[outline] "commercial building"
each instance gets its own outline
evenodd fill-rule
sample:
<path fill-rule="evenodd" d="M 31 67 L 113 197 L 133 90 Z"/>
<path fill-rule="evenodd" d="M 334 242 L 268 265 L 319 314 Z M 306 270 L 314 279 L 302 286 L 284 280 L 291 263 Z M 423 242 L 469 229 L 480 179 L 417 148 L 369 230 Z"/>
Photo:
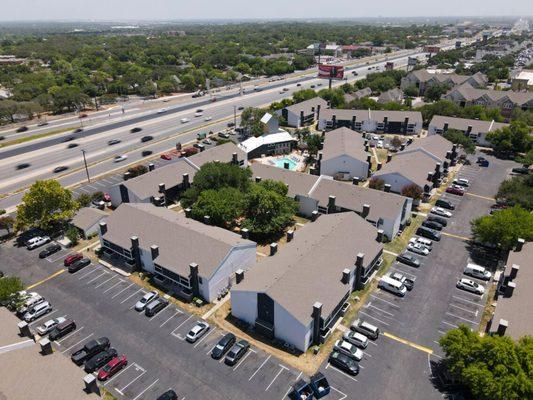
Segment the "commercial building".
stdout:
<path fill-rule="evenodd" d="M 393 111 L 371 110 L 328 109 L 321 112 L 317 129 L 325 131 L 332 130 L 342 127 L 346 127 L 356 131 L 362 131 L 376 133 L 387 133 L 396 134 L 417 135 L 421 132 L 423 120 L 420 112 L 410 111 Z"/>
<path fill-rule="evenodd" d="M 226 143 L 201 152 L 187 158 L 183 158 L 173 163 L 157 168 L 151 164 L 147 173 L 120 183 L 110 188 L 109 193 L 112 205 L 116 207 L 123 203 L 152 203 L 159 206 L 168 204 L 190 186 L 197 171 L 207 162 L 219 161 L 228 163 L 233 162 L 243 167 L 247 166 L 246 153 L 232 143 Z"/>
<path fill-rule="evenodd" d="M 117 267 L 132 271 L 144 271 L 154 275 L 159 284 L 166 287 L 179 297 L 189 300 L 195 297 L 201 297 L 209 302 L 217 298 L 218 294 L 231 286 L 233 274 L 239 269 L 247 270 L 256 264 L 256 243 L 224 229 L 202 223 L 187 217 L 183 214 L 150 204 L 122 204 L 108 217 L 107 221 L 100 224 L 100 242 L 104 253 Z"/>
<path fill-rule="evenodd" d="M 412 204 L 412 199 L 392 193 L 382 192 L 352 184 L 336 181 L 326 175 L 316 176 L 258 163 L 253 163 L 251 166 L 253 177 L 256 181 L 267 179 L 282 181 L 288 186 L 287 196 L 294 199 L 298 202 L 299 214 L 312 219 L 318 214 L 327 214 L 351 211 L 355 212 L 379 229 L 383 230 L 383 234 L 390 239 L 394 238 L 398 233 L 409 221 Z M 354 178 L 354 184 L 358 179 Z"/>
<path fill-rule="evenodd" d="M 328 107 L 328 102 L 319 97 L 315 97 L 315 98 L 304 101 L 284 108 L 278 112 L 286 121 L 288 126 L 298 128 L 311 125 L 315 123 L 319 116 L 321 111 Z"/>
<path fill-rule="evenodd" d="M 533 270 L 531 267 L 531 261 L 533 258 L 533 243 L 519 239 L 518 244 L 515 250 L 510 252 L 504 272 L 500 276 L 496 296 L 496 307 L 495 312 L 489 324 L 489 331 L 496 334 L 507 335 L 516 340 L 526 335 L 530 335 L 533 331 L 533 315 L 529 312 L 533 307 L 533 298 L 531 295 L 531 288 L 533 284 Z"/>
<path fill-rule="evenodd" d="M 321 154 L 317 163 L 318 169 L 320 174 L 331 176 L 341 180 L 350 180 L 354 177 L 366 178 L 368 175 L 369 165 L 367 161 L 369 155 L 365 150 L 365 141 L 361 133 L 342 127 L 326 133 Z"/>
<path fill-rule="evenodd" d="M 422 70 L 416 70 L 411 72 L 401 80 L 401 89 L 405 90 L 406 88 L 414 86 L 419 90 L 419 95 L 424 95 L 425 91 L 430 87 L 439 84 L 447 85 L 453 87 L 467 83 L 476 88 L 483 88 L 487 85 L 488 81 L 487 77 L 483 74 L 479 72 L 471 76 L 465 75 L 460 75 L 453 73 L 443 73 L 420 69 Z"/>
<path fill-rule="evenodd" d="M 106 219 L 110 215 L 103 211 L 93 207 L 83 207 L 78 210 L 75 215 L 70 222 L 73 227 L 77 228 L 83 238 L 87 238 L 98 233 L 99 223 Z"/>
<path fill-rule="evenodd" d="M 352 212 L 320 216 L 315 222 L 308 224 L 295 232 L 294 239 L 288 243 L 275 255 L 263 261 L 248 273 L 240 274 L 237 285 L 232 287 L 231 298 L 232 315 L 250 325 L 260 334 L 283 341 L 304 353 L 311 345 L 321 343 L 330 335 L 337 320 L 341 317 L 350 293 L 357 288 L 358 278 L 365 269 L 373 269 L 381 263 L 382 244 L 377 241 L 377 229 Z"/>
<path fill-rule="evenodd" d="M 432 135 L 437 134 L 441 135 L 451 129 L 460 131 L 480 145 L 487 146 L 491 144 L 486 139 L 486 135 L 489 133 L 503 128 L 510 125 L 493 121 L 486 121 L 470 119 L 451 117 L 435 115 L 430 122 L 428 129 L 428 135 Z"/>

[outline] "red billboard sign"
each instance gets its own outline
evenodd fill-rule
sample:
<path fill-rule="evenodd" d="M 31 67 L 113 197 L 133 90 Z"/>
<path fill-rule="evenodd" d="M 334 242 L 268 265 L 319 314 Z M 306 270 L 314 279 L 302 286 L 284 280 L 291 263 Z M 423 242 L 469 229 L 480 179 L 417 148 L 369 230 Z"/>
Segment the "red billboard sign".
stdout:
<path fill-rule="evenodd" d="M 318 76 L 319 78 L 330 79 L 335 79 L 340 80 L 344 78 L 344 66 L 328 65 L 323 64 L 319 64 L 318 67 Z"/>

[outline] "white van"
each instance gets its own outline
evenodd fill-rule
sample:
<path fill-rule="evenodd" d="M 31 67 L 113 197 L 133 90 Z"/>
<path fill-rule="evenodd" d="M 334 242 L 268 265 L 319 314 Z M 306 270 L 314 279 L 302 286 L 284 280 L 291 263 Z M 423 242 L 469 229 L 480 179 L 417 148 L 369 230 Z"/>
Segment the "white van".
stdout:
<path fill-rule="evenodd" d="M 360 333 L 373 340 L 376 340 L 379 336 L 379 332 L 380 334 L 379 328 L 369 323 L 364 320 L 358 318 L 351 324 L 350 329 L 353 331 Z"/>
<path fill-rule="evenodd" d="M 17 314 L 20 316 L 24 315 L 29 309 L 38 304 L 44 302 L 44 298 L 42 296 L 35 292 L 31 292 L 27 295 L 28 297 L 27 298 L 21 306 L 17 310 Z"/>
<path fill-rule="evenodd" d="M 30 250 L 34 249 L 43 245 L 49 242 L 50 242 L 50 238 L 48 236 L 44 236 L 44 237 L 39 236 L 29 240 L 26 244 L 27 249 Z"/>
<path fill-rule="evenodd" d="M 24 318 L 25 322 L 30 322 L 51 311 L 53 309 L 52 308 L 49 302 L 45 301 L 36 305 L 25 313 Z"/>
<path fill-rule="evenodd" d="M 475 264 L 470 263 L 465 267 L 464 272 L 464 274 L 476 278 L 484 280 L 490 280 L 492 276 L 490 272 L 485 269 L 485 268 Z"/>
<path fill-rule="evenodd" d="M 381 277 L 379 282 L 378 287 L 388 291 L 402 297 L 406 295 L 407 289 L 402 283 L 397 280 L 393 279 L 388 275 L 384 275 L 386 276 Z"/>

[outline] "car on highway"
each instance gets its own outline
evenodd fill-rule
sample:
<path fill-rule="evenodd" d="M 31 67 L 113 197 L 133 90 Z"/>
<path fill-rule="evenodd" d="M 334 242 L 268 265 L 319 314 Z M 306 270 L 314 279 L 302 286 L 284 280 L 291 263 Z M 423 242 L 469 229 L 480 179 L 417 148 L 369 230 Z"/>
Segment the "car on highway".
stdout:
<path fill-rule="evenodd" d="M 198 112 L 198 111 L 193 115 L 196 117 L 201 117 L 203 114 L 203 112 Z"/>
<path fill-rule="evenodd" d="M 417 268 L 421 265 L 419 259 L 412 255 L 408 253 L 404 252 L 404 253 L 398 255 L 396 259 L 397 261 L 410 266 Z"/>
<path fill-rule="evenodd" d="M 177 400 L 178 398 L 178 397 L 175 391 L 171 389 L 169 389 L 158 397 L 157 398 L 156 400 Z"/>
<path fill-rule="evenodd" d="M 149 150 L 143 150 L 141 153 L 142 157 L 146 157 L 152 155 L 153 153 L 153 151 Z"/>
<path fill-rule="evenodd" d="M 351 358 L 344 354 L 337 351 L 333 351 L 329 357 L 329 363 L 335 367 L 351 375 L 357 375 L 359 372 L 359 366 L 357 362 Z"/>
<path fill-rule="evenodd" d="M 68 267 L 68 271 L 71 273 L 73 273 L 78 271 L 82 269 L 91 264 L 91 260 L 88 258 L 83 258 L 80 260 L 76 261 L 70 265 Z"/>
<path fill-rule="evenodd" d="M 167 153 L 165 153 L 160 155 L 160 158 L 164 160 L 171 160 L 172 158 L 171 154 Z"/>
<path fill-rule="evenodd" d="M 63 322 L 59 323 L 50 333 L 48 337 L 50 341 L 55 341 L 59 339 L 76 330 L 77 326 L 74 320 L 70 319 L 68 319 Z"/>
<path fill-rule="evenodd" d="M 121 162 L 127 159 L 129 157 L 125 154 L 121 155 L 119 155 L 115 156 L 113 161 L 116 163 L 119 162 Z"/>
<path fill-rule="evenodd" d="M 240 111 L 244 110 L 244 106 L 239 106 L 238 109 Z"/>
<path fill-rule="evenodd" d="M 153 136 L 147 135 L 148 136 L 144 136 L 141 138 L 141 142 L 143 143 L 153 140 Z"/>
<path fill-rule="evenodd" d="M 67 267 L 71 265 L 75 262 L 82 259 L 83 257 L 84 256 L 80 253 L 76 253 L 68 256 L 64 259 L 64 266 Z"/>
<path fill-rule="evenodd" d="M 236 336 L 232 333 L 228 333 L 223 336 L 213 348 L 211 352 L 211 357 L 216 360 L 221 359 L 228 350 L 235 344 L 236 340 Z"/>
<path fill-rule="evenodd" d="M 192 343 L 196 342 L 199 338 L 203 336 L 210 328 L 210 326 L 207 322 L 201 321 L 203 322 L 199 322 L 187 333 L 186 338 L 187 342 Z"/>
<path fill-rule="evenodd" d="M 144 311 L 147 305 L 151 302 L 159 298 L 159 296 L 158 292 L 154 290 L 147 293 L 135 304 L 135 310 L 141 312 L 139 311 Z"/>
<path fill-rule="evenodd" d="M 441 207 L 432 207 L 431 211 L 431 214 L 435 214 L 435 215 L 443 217 L 450 218 L 452 217 L 452 213 L 451 212 L 446 210 Z"/>
<path fill-rule="evenodd" d="M 168 110 L 166 108 L 162 108 L 157 111 L 158 114 L 164 113 Z"/>
<path fill-rule="evenodd" d="M 311 85 L 310 88 L 313 89 L 317 86 L 315 85 Z"/>
<path fill-rule="evenodd" d="M 58 325 L 66 321 L 67 320 L 63 317 L 59 317 L 57 318 L 51 319 L 45 322 L 36 329 L 37 333 L 41 336 L 44 336 L 50 332 Z"/>
<path fill-rule="evenodd" d="M 28 250 L 32 250 L 39 247 L 43 246 L 45 244 L 50 242 L 51 240 L 49 236 L 38 236 L 31 239 L 27 242 L 26 247 Z"/>
<path fill-rule="evenodd" d="M 389 275 L 392 279 L 396 280 L 401 283 L 406 287 L 408 291 L 411 291 L 414 287 L 414 280 L 399 272 L 393 272 Z"/>
<path fill-rule="evenodd" d="M 482 295 L 484 294 L 485 290 L 485 288 L 472 280 L 466 278 L 462 278 L 457 282 L 456 287 L 458 288 L 475 294 Z"/>
<path fill-rule="evenodd" d="M 121 143 L 121 140 L 117 139 L 114 139 L 110 140 L 106 143 L 109 145 L 113 145 Z"/>
<path fill-rule="evenodd" d="M 19 170 L 27 168 L 31 166 L 31 164 L 29 163 L 21 163 L 16 166 L 16 170 Z"/>
<path fill-rule="evenodd" d="M 190 119 L 185 117 L 186 118 L 183 118 L 179 121 L 182 123 L 186 123 L 190 121 Z"/>
<path fill-rule="evenodd" d="M 225 364 L 232 366 L 234 365 L 246 354 L 250 347 L 250 343 L 245 340 L 240 340 L 235 343 L 227 354 L 224 360 Z"/>
<path fill-rule="evenodd" d="M 132 133 L 136 133 L 142 131 L 142 128 L 140 127 L 134 127 L 130 129 L 131 134 Z"/>
<path fill-rule="evenodd" d="M 235 123 L 233 122 L 228 122 L 227 125 L 228 128 L 235 127 Z"/>
<path fill-rule="evenodd" d="M 16 129 L 17 134 L 18 133 L 20 133 L 28 131 L 30 129 L 26 126 L 22 126 Z"/>
<path fill-rule="evenodd" d="M 464 189 L 458 186 L 454 185 L 452 186 L 451 186 L 446 189 L 446 193 L 455 194 L 453 195 L 463 196 L 464 194 Z"/>
<path fill-rule="evenodd" d="M 76 139 L 75 138 L 74 136 L 67 136 L 69 137 L 65 137 L 63 140 L 63 142 L 68 142 Z"/>
<path fill-rule="evenodd" d="M 61 250 L 61 246 L 59 244 L 55 243 L 52 244 L 48 246 L 43 250 L 39 253 L 39 258 L 43 259 Z"/>
<path fill-rule="evenodd" d="M 117 350 L 113 348 L 109 348 L 109 349 L 101 351 L 94 355 L 85 362 L 84 369 L 87 373 L 92 373 L 106 364 L 112 359 L 118 356 Z"/>
<path fill-rule="evenodd" d="M 127 364 L 127 359 L 125 355 L 115 357 L 111 360 L 103 367 L 99 371 L 97 377 L 99 381 L 104 381 L 110 378 L 125 367 Z"/>
<path fill-rule="evenodd" d="M 440 231 L 443 229 L 443 225 L 435 221 L 427 220 L 426 220 L 422 222 L 422 226 L 427 227 L 431 229 L 436 229 L 434 230 Z"/>
<path fill-rule="evenodd" d="M 71 355 L 71 359 L 76 365 L 80 365 L 93 356 L 102 351 L 106 350 L 110 348 L 110 340 L 106 337 L 99 337 L 101 338 L 91 340 L 85 344 Z"/>
<path fill-rule="evenodd" d="M 206 121 L 211 121 L 212 119 L 212 117 L 208 116 L 209 117 L 205 117 L 204 120 L 204 121 L 208 122 Z"/>
<path fill-rule="evenodd" d="M 299 87 L 301 86 L 301 83 L 297 83 L 296 86 Z"/>
<path fill-rule="evenodd" d="M 407 246 L 407 248 L 408 250 L 417 254 L 426 256 L 429 254 L 430 250 L 425 246 L 420 243 L 415 243 L 409 242 Z"/>
<path fill-rule="evenodd" d="M 333 350 L 345 354 L 351 358 L 356 359 L 354 360 L 359 361 L 363 358 L 364 352 L 351 343 L 342 339 L 340 339 L 335 342 Z"/>
<path fill-rule="evenodd" d="M 80 114 L 79 117 L 80 119 L 85 118 L 89 117 L 88 116 L 88 114 L 84 113 Z"/>
<path fill-rule="evenodd" d="M 54 167 L 53 173 L 59 173 L 67 170 L 70 168 L 67 166 L 59 166 L 55 168 Z"/>
<path fill-rule="evenodd" d="M 78 128 L 73 131 L 75 133 L 79 133 L 83 131 L 85 129 L 81 128 Z"/>
<path fill-rule="evenodd" d="M 75 148 L 79 146 L 79 144 L 75 143 L 70 143 L 67 145 L 67 149 Z"/>

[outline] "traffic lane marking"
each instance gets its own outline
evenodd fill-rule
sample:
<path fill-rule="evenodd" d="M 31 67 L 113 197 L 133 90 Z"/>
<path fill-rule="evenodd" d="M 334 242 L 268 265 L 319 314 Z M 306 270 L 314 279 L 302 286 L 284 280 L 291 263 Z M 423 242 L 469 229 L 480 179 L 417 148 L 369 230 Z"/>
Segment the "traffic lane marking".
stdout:
<path fill-rule="evenodd" d="M 413 342 L 406 339 L 401 338 L 388 332 L 383 332 L 383 335 L 388 338 L 396 341 L 411 347 L 429 354 L 433 354 L 435 352 L 430 348 L 426 347 Z"/>
<path fill-rule="evenodd" d="M 459 239 L 465 241 L 470 241 L 471 239 L 467 237 L 453 234 L 446 232 L 441 232 L 441 235 L 450 237 Z"/>
<path fill-rule="evenodd" d="M 60 275 L 66 271 L 66 269 L 62 268 L 63 269 L 59 270 L 46 278 L 43 279 L 33 284 L 26 287 L 27 290 L 33 289 L 34 288 L 45 283 L 50 280 Z"/>
<path fill-rule="evenodd" d="M 483 199 L 493 202 L 497 201 L 493 198 L 476 194 L 472 193 L 465 192 L 465 195 Z"/>

